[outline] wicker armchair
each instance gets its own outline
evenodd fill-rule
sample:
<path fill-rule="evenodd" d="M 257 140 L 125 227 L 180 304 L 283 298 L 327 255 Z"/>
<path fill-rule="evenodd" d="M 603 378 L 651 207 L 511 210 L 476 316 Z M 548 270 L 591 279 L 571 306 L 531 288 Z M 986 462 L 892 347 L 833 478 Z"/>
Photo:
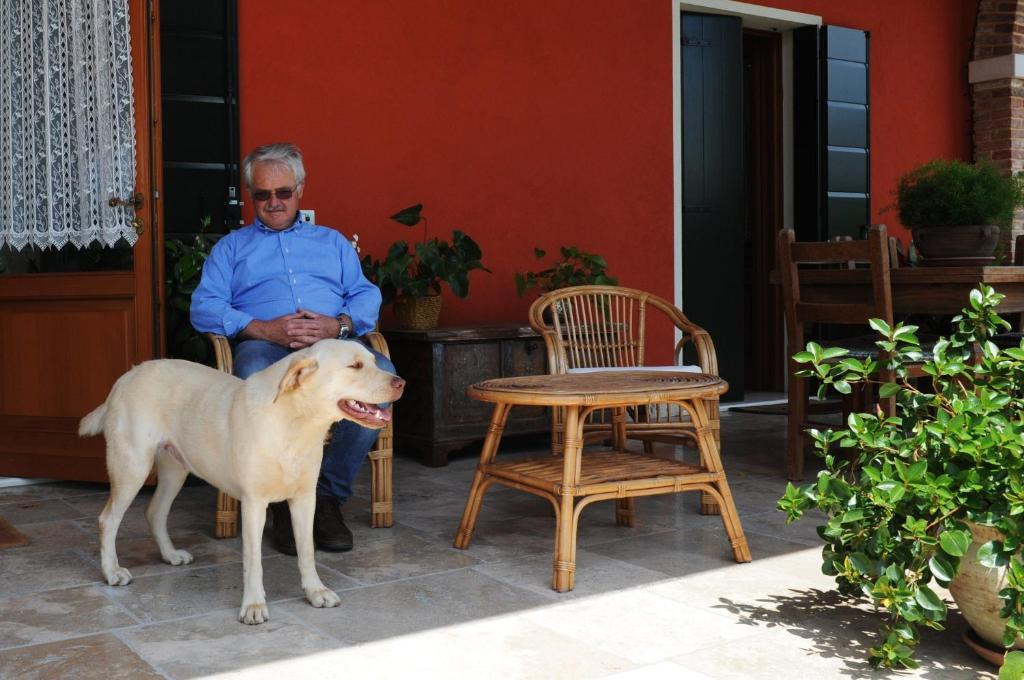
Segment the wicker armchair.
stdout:
<path fill-rule="evenodd" d="M 529 323 L 543 338 L 547 347 L 549 371 L 554 374 L 600 370 L 630 369 L 688 371 L 717 375 L 719 370 L 712 338 L 705 330 L 694 324 L 675 306 L 662 298 L 641 290 L 612 286 L 595 286 L 561 288 L 540 296 L 529 309 Z M 645 451 L 650 452 L 655 442 L 694 445 L 695 435 L 690 418 L 677 407 L 668 405 L 649 405 L 615 410 L 595 413 L 584 428 L 585 441 L 611 439 L 612 423 L 625 421 L 626 439 L 642 440 Z M 647 343 L 649 328 L 678 329 L 682 336 L 674 346 L 672 366 L 649 365 Z M 557 455 L 563 447 L 565 429 L 563 409 L 552 408 L 552 452 Z M 618 523 L 632 525 L 632 498 L 619 502 Z M 707 401 L 706 406 L 719 443 L 719 406 L 717 397 Z M 717 514 L 717 504 L 706 494 L 702 499 L 702 513 Z M 683 365 L 683 352 L 688 346 L 692 348 L 696 365 Z"/>
<path fill-rule="evenodd" d="M 392 469 L 393 455 L 393 426 L 389 423 L 380 433 L 375 445 L 369 454 L 371 466 L 371 506 L 370 525 L 374 528 L 384 528 L 391 527 L 393 523 Z M 216 505 L 216 518 L 215 535 L 219 538 L 227 538 L 236 536 L 238 531 L 239 501 L 222 491 L 218 491 Z M 206 334 L 213 345 L 218 369 L 232 375 L 233 371 L 232 353 L 229 342 L 224 336 L 213 334 Z M 383 335 L 377 332 L 370 332 L 363 337 L 374 350 L 390 357 L 388 347 Z"/>

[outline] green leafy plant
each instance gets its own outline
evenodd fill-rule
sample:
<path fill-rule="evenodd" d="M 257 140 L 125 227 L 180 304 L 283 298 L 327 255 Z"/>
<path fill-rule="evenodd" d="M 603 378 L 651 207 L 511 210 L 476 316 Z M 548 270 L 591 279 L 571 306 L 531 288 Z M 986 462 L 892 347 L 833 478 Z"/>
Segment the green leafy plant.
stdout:
<path fill-rule="evenodd" d="M 363 257 L 361 263 L 365 275 L 381 289 L 384 304 L 388 303 L 397 298 L 409 297 L 414 298 L 440 295 L 442 283 L 446 284 L 458 298 L 465 298 L 469 292 L 469 272 L 476 270 L 491 271 L 481 263 L 482 252 L 474 240 L 462 231 L 454 230 L 451 241 L 444 241 L 437 238 L 427 239 L 426 218 L 422 216 L 422 204 L 416 204 L 393 215 L 389 218 L 408 227 L 412 227 L 422 222 L 424 226 L 422 241 L 412 247 L 404 240 L 397 241 L 391 245 L 383 260 L 377 260 L 368 255 Z"/>
<path fill-rule="evenodd" d="M 564 246 L 560 248 L 561 259 L 555 261 L 547 268 L 534 272 L 515 273 L 515 282 L 517 293 L 521 298 L 528 289 L 537 288 L 545 292 L 572 286 L 593 284 L 600 285 L 618 285 L 618 280 L 607 273 L 607 262 L 602 256 L 585 252 L 574 246 Z M 536 259 L 541 260 L 547 255 L 546 251 L 535 247 L 534 254 Z"/>
<path fill-rule="evenodd" d="M 190 240 L 172 239 L 165 240 L 165 288 L 167 347 L 168 356 L 187 359 L 211 365 L 213 357 L 209 344 L 191 325 L 189 314 L 192 294 L 200 281 L 203 266 L 218 236 L 206 233 L 212 219 L 208 216 L 201 219 L 199 231 Z"/>
<path fill-rule="evenodd" d="M 875 318 L 870 323 L 880 334 L 879 347 L 892 353 L 888 368 L 895 369 L 896 381 L 879 385 L 879 397 L 896 399 L 896 415 L 885 417 L 881 411 L 851 414 L 843 430 L 808 430 L 826 466 L 813 483 L 797 487 L 790 483 L 778 504 L 792 522 L 812 507 L 825 512 L 828 522 L 817 530 L 823 541 L 823 572 L 834 576 L 840 593 L 868 597 L 886 616 L 880 643 L 870 650 L 872 664 L 889 667 L 913 667 L 919 625 L 940 630 L 948 610 L 932 585 L 947 586 L 956 576 L 973 537 L 965 520 L 996 527 L 1004 538 L 981 545 L 977 559 L 986 566 L 1008 567 L 1007 586 L 998 593 L 1004 603 L 1001 616 L 1007 619 L 1003 641 L 1008 647 L 1024 629 L 1024 565 L 1021 558 L 1024 530 L 1024 346 L 1000 350 L 990 339 L 996 332 L 1010 326 L 994 311 L 1003 296 L 983 285 L 971 293 L 968 306 L 953 321 L 954 332 L 936 342 L 931 359 L 920 364 L 929 378 L 927 390 L 908 381 L 904 362 L 922 360 L 915 326 L 899 324 L 893 327 Z M 844 349 L 824 348 L 812 342 L 793 359 L 809 367 L 797 375 L 820 379 L 819 395 L 829 388 L 849 394 L 854 384 L 872 382 L 878 362 L 851 358 Z M 834 455 L 834 445 L 849 455 Z"/>
<path fill-rule="evenodd" d="M 936 159 L 917 168 L 899 178 L 897 193 L 897 204 L 900 220 L 906 227 L 976 225 L 995 224 L 1007 229 L 1011 223 L 1015 208 L 1024 205 L 1024 180 L 1019 175 L 1005 176 L 992 164 L 983 162 L 974 164 Z"/>
<path fill-rule="evenodd" d="M 1020 680 L 1024 679 L 1024 652 L 1017 651 L 1007 653 L 998 676 L 999 680 Z"/>

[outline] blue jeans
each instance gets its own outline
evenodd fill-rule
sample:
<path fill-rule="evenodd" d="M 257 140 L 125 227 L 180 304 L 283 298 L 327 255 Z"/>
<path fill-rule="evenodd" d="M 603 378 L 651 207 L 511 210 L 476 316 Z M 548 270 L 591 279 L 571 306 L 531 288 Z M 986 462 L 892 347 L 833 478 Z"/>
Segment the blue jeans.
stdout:
<path fill-rule="evenodd" d="M 363 427 L 351 421 L 341 419 L 332 426 L 324 451 L 316 493 L 343 501 L 352 495 L 352 486 L 358 472 L 379 434 L 378 430 Z M 233 356 L 234 374 L 243 379 L 289 355 L 292 350 L 265 340 L 243 340 L 234 347 Z M 392 362 L 382 354 L 370 349 L 376 359 L 376 364 L 381 370 L 394 374 L 395 368 Z"/>

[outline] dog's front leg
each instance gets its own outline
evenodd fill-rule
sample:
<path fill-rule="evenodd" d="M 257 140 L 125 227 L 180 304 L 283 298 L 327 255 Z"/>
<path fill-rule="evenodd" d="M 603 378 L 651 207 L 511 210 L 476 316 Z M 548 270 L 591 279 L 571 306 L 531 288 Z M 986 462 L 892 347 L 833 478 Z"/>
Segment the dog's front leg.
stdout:
<path fill-rule="evenodd" d="M 313 518 L 315 510 L 315 493 L 308 493 L 288 500 L 295 541 L 302 588 L 310 604 L 315 607 L 334 607 L 340 604 L 339 596 L 323 584 L 317 573 L 314 559 Z"/>
<path fill-rule="evenodd" d="M 263 586 L 261 553 L 262 537 L 266 518 L 267 502 L 243 497 L 242 504 L 243 553 L 243 575 L 244 589 L 242 603 L 238 619 L 245 624 L 259 624 L 269 620 L 269 615 Z"/>

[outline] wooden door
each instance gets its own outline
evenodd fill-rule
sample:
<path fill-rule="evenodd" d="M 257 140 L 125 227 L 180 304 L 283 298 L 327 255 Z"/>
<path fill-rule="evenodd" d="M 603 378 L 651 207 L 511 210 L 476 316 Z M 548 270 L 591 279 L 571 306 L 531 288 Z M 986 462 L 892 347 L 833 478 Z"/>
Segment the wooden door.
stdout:
<path fill-rule="evenodd" d="M 159 211 L 153 200 L 158 184 L 153 161 L 159 154 L 159 129 L 155 120 L 154 97 L 156 24 L 148 0 L 130 0 L 137 168 L 136 191 L 144 200 L 136 214 L 142 221 L 142 232 L 134 247 L 82 253 L 40 252 L 34 267 L 39 273 L 0 274 L 0 475 L 86 480 L 106 480 L 103 437 L 79 439 L 77 433 L 79 419 L 102 402 L 116 379 L 135 364 L 155 356 L 159 270 L 161 234 Z M 82 260 L 105 261 L 106 271 L 66 271 L 79 268 Z"/>
<path fill-rule="evenodd" d="M 708 330 L 714 340 L 721 375 L 731 386 L 723 400 L 743 400 L 745 367 L 744 333 L 744 200 L 742 30 L 739 17 L 683 13 L 682 20 L 682 151 L 683 163 L 682 288 L 683 312 L 695 323 Z"/>

